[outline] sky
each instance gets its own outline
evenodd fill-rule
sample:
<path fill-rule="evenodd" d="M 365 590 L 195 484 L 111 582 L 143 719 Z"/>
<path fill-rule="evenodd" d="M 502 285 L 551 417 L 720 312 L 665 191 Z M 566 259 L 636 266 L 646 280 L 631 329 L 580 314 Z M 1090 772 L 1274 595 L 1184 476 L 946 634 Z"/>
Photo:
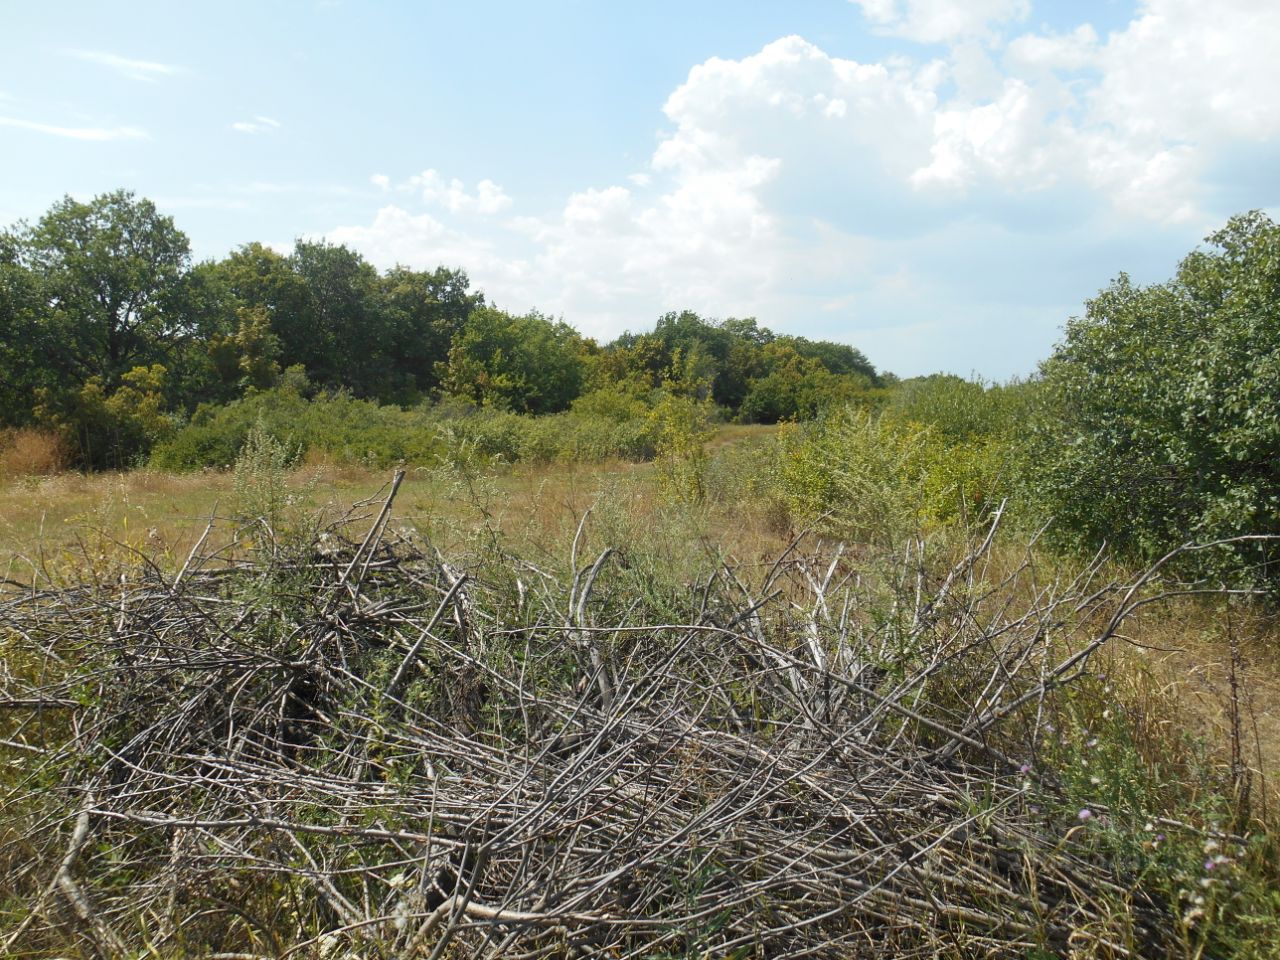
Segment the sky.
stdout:
<path fill-rule="evenodd" d="M 217 258 L 255 239 L 287 251 L 297 237 L 347 244 L 378 266 L 459 267 L 500 308 L 556 316 L 600 340 L 649 328 L 664 311 L 690 309 L 712 318 L 752 316 L 776 331 L 854 344 L 879 367 L 906 377 L 941 371 L 1001 380 L 1032 373 L 1088 299 L 1123 270 L 1143 284 L 1169 279 L 1181 258 L 1233 214 L 1259 208 L 1280 219 L 1280 7 L 1274 0 L 963 0 L 654 0 L 641 4 L 578 0 L 433 2 L 318 0 L 121 3 L 0 0 L 0 226 L 37 218 L 57 200 L 124 188 L 151 199 L 189 235 L 196 258 Z"/>

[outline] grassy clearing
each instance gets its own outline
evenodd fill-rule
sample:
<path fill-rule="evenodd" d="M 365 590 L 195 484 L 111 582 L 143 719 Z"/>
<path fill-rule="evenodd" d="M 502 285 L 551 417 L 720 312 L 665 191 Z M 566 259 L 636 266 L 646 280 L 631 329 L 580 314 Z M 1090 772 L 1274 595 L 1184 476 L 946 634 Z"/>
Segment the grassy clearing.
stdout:
<path fill-rule="evenodd" d="M 1275 624 L 1252 609 L 1210 601 L 1173 600 L 1137 612 L 1079 682 L 1044 699 L 1042 712 L 1013 720 L 997 737 L 1002 750 L 1028 759 L 1017 825 L 1108 872 L 1119 886 L 1087 908 L 1093 918 L 1073 946 L 1049 939 L 1024 956 L 1123 956 L 1107 946 L 1139 935 L 1125 918 L 1135 903 L 1159 904 L 1167 923 L 1166 956 L 1270 957 L 1280 928 L 1274 794 L 1267 775 L 1280 761 L 1280 687 Z M 495 466 L 491 461 L 456 462 L 439 469 L 408 472 L 388 535 L 426 543 L 480 578 L 499 603 L 513 582 L 507 556 L 558 576 L 571 567 L 568 550 L 586 510 L 593 510 L 578 553 L 589 559 L 608 546 L 627 545 L 621 560 L 610 564 L 609 614 L 632 624 L 675 622 L 696 612 L 707 577 L 727 563 L 747 583 L 761 583 L 800 530 L 767 484 L 773 433 L 733 426 L 712 440 L 697 502 L 661 490 L 652 465 L 626 463 Z M 232 473 L 70 475 L 8 483 L 0 489 L 0 550 L 7 552 L 9 580 L 43 576 L 33 560 L 63 584 L 91 575 L 108 584 L 146 558 L 171 571 L 180 567 L 214 509 L 226 519 L 242 507 Z M 839 563 L 859 584 L 849 606 L 870 636 L 891 635 L 903 615 L 894 595 L 910 607 L 917 561 L 927 597 L 965 542 L 937 526 L 889 549 L 851 544 Z M 957 607 L 993 588 L 1010 609 L 1032 609 L 1067 581 L 1071 564 L 1024 543 L 1017 533 L 996 541 Z M 280 477 L 295 515 L 337 516 L 348 504 L 385 491 L 385 472 L 313 461 Z M 963 723 L 966 710 L 990 709 L 963 670 L 951 673 L 922 700 L 944 726 Z M 999 941 L 938 928 L 931 949 L 946 956 L 1003 955 Z M 284 941 L 320 937 L 332 921 L 312 905 L 305 917 L 274 917 Z M 1008 813 L 1008 799 L 995 786 L 989 795 L 974 794 L 968 816 L 994 824 Z M 777 619 L 768 636 L 782 651 L 798 650 L 807 629 L 791 613 Z M 809 535 L 799 552 L 819 575 L 840 537 Z M 812 585 L 800 577 L 774 602 L 812 604 Z M 208 548 L 230 542 L 243 527 L 228 519 L 216 528 Z M 1046 629 L 1046 649 L 1067 643 L 1068 617 Z M 1104 565 L 1097 580 L 1126 581 L 1134 572 Z M 237 549 L 248 558 L 261 544 L 245 534 Z M 566 599 L 547 586 L 549 601 L 556 618 Z M 518 603 L 501 617 L 534 617 Z M 694 940 L 672 956 L 700 956 Z M 918 930 L 900 942 L 921 949 Z M 258 891 L 269 901 L 281 892 L 269 886 Z M 881 585 L 905 577 L 896 594 Z M 76 952 L 60 940 L 55 951 Z"/>
<path fill-rule="evenodd" d="M 140 470 L 127 472 L 71 473 L 0 480 L 0 577 L 29 583 L 36 569 L 73 571 L 88 560 L 113 550 L 136 549 L 164 564 L 181 563 L 213 514 L 227 516 L 234 498 L 234 476 L 230 470 L 177 473 Z M 602 463 L 515 464 L 473 463 L 460 467 L 410 468 L 398 502 L 397 522 L 451 544 L 465 539 L 472 524 L 488 513 L 505 532 L 533 542 L 551 543 L 572 532 L 583 512 L 607 492 L 626 502 L 636 524 L 642 527 L 671 509 L 654 488 L 652 464 L 609 460 Z M 376 495 L 385 485 L 391 471 L 329 461 L 316 454 L 286 475 L 285 484 L 297 507 L 333 516 L 354 502 Z M 707 503 L 700 512 L 703 535 L 724 541 L 724 549 L 738 555 L 760 559 L 785 545 L 786 526 L 740 503 L 727 504 Z M 720 429 L 711 444 L 723 453 L 771 437 L 776 428 L 734 425 Z M 214 535 L 228 538 L 234 528 L 220 527 Z"/>

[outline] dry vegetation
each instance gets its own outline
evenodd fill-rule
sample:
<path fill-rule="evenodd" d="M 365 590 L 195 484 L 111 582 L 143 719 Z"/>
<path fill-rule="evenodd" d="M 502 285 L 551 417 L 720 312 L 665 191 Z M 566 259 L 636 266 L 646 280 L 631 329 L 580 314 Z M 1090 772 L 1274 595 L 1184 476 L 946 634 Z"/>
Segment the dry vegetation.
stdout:
<path fill-rule="evenodd" d="M 0 953 L 17 956 L 458 957 L 1270 956 L 1279 914 L 1265 767 L 1277 754 L 1267 622 L 1245 607 L 1180 598 L 1142 606 L 1164 587 L 1104 562 L 1074 567 L 1008 537 L 910 539 L 891 550 L 842 545 L 791 529 L 769 505 L 719 496 L 695 505 L 659 495 L 648 466 L 489 469 L 468 463 L 409 475 L 391 500 L 376 473 L 313 463 L 286 476 L 276 463 L 246 474 L 74 476 L 22 481 L 1 490 L 11 582 L 0 605 L 0 759 Z"/>
<path fill-rule="evenodd" d="M 0 481 L 17 478 L 55 475 L 66 469 L 71 459 L 69 450 L 60 435 L 53 431 L 25 427 L 0 430 Z"/>

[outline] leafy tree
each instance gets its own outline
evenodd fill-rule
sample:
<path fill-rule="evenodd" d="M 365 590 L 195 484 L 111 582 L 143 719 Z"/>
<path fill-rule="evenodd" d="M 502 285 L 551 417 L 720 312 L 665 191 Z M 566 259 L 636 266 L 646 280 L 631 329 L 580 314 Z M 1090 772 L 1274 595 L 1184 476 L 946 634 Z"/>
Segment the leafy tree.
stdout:
<path fill-rule="evenodd" d="M 238 311 L 238 328 L 235 339 L 238 356 L 237 363 L 244 387 L 260 390 L 268 389 L 276 384 L 280 376 L 280 369 L 277 359 L 280 354 L 279 338 L 271 330 L 269 316 L 262 307 L 242 308 Z"/>
<path fill-rule="evenodd" d="M 664 342 L 659 338 L 650 334 L 640 335 L 624 334 L 608 346 L 587 358 L 588 380 L 594 390 L 620 383 L 632 383 L 643 389 L 651 389 L 660 385 L 671 367 L 671 355 Z"/>
<path fill-rule="evenodd" d="M 55 375 L 49 364 L 49 344 L 40 321 L 42 300 L 36 276 L 20 262 L 19 241 L 13 234 L 0 233 L 0 425 L 20 425 L 29 422 L 32 416 L 32 399 L 36 388 L 49 385 Z"/>
<path fill-rule="evenodd" d="M 45 390 L 38 392 L 36 412 L 40 420 L 60 431 L 77 451 L 80 462 L 91 467 L 123 469 L 134 465 L 154 442 L 168 435 L 173 430 L 173 423 L 164 413 L 167 371 L 161 364 L 133 368 L 123 375 L 118 386 L 112 389 L 98 376 L 91 377 L 75 391 L 56 392 Z"/>
<path fill-rule="evenodd" d="M 751 422 L 768 423 L 812 417 L 824 406 L 841 399 L 843 380 L 830 373 L 818 360 L 801 356 L 790 344 L 775 340 L 760 351 L 760 365 L 764 374 L 751 380 L 739 412 L 740 419 Z"/>
<path fill-rule="evenodd" d="M 484 293 L 470 291 L 467 273 L 442 267 L 432 271 L 416 271 L 397 266 L 381 278 L 381 296 L 389 329 L 389 343 L 391 358 L 400 379 L 411 383 L 416 390 L 426 392 L 438 386 L 437 364 L 446 363 L 453 339 L 463 328 L 472 312 L 485 304 Z"/>
<path fill-rule="evenodd" d="M 787 337 L 778 339 L 794 348 L 801 356 L 818 360 L 830 372 L 837 375 L 855 376 L 865 378 L 869 385 L 880 385 L 881 381 L 874 367 L 861 351 L 849 345 L 826 341 L 814 341 L 801 337 Z"/>
<path fill-rule="evenodd" d="M 186 330 L 188 315 L 183 299 L 190 262 L 189 242 L 169 217 L 160 215 L 152 202 L 118 190 L 83 203 L 67 197 L 52 207 L 35 226 L 22 229 L 18 236 L 21 261 L 37 276 L 46 306 L 41 321 L 59 347 L 57 358 L 65 380 L 76 382 L 97 376 L 110 389 L 136 364 L 160 358 Z"/>
<path fill-rule="evenodd" d="M 210 265 L 211 283 L 225 290 L 229 298 L 224 314 L 225 326 L 224 333 L 235 333 L 237 308 L 261 308 L 268 315 L 272 332 L 280 341 L 282 362 L 286 365 L 301 363 L 305 366 L 320 363 L 322 354 L 315 337 L 312 297 L 305 281 L 295 269 L 291 259 L 259 243 L 251 243 L 243 246 L 221 261 Z"/>
<path fill-rule="evenodd" d="M 318 242 L 298 241 L 290 261 L 309 293 L 303 313 L 310 327 L 303 341 L 294 343 L 298 353 L 284 352 L 285 363 L 303 362 L 313 380 L 331 387 L 346 387 L 359 397 L 396 397 L 402 392 L 404 384 L 396 377 L 388 355 L 390 331 L 380 304 L 378 272 L 357 253 L 344 246 Z"/>
<path fill-rule="evenodd" d="M 1087 304 L 1086 316 L 1069 322 L 1065 339 L 1042 368 L 1048 401 L 1035 437 L 1036 487 L 1064 533 L 1085 546 L 1107 543 L 1127 555 L 1149 560 L 1190 539 L 1205 541 L 1247 534 L 1280 534 L 1280 252 L 1280 227 L 1257 212 L 1237 217 L 1207 239 L 1214 249 L 1198 251 L 1185 258 L 1172 282 L 1139 288 L 1123 275 Z M 1265 573 L 1275 579 L 1275 548 L 1254 543 L 1198 556 L 1197 572 L 1238 573 L 1247 565 L 1273 564 Z"/>
<path fill-rule="evenodd" d="M 478 403 L 524 413 L 541 414 L 565 410 L 581 392 L 584 366 L 579 335 L 569 326 L 534 313 L 520 317 L 489 307 L 473 311 L 449 351 L 447 364 L 441 371 L 445 391 Z"/>

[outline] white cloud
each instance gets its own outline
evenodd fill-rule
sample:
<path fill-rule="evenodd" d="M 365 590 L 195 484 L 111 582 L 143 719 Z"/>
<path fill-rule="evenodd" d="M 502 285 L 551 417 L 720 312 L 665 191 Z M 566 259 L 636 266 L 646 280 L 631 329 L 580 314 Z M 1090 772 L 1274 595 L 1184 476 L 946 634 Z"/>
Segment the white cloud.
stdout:
<path fill-rule="evenodd" d="M 1280 5 L 1256 0 L 1218 0 L 1212 4 L 1188 0 L 1148 0 L 1140 4 L 1138 16 L 1123 30 L 1110 35 L 1101 52 L 1102 80 L 1089 99 L 1099 117 L 1127 135 L 1185 141 L 1208 141 L 1222 136 L 1258 140 L 1280 135 L 1280 98 L 1273 94 L 1280 86 Z"/>
<path fill-rule="evenodd" d="M 1031 11 L 1030 0 L 851 0 L 860 7 L 865 18 L 882 32 L 922 43 L 941 43 L 964 39 L 991 37 L 994 26 L 1025 19 Z"/>
<path fill-rule="evenodd" d="M 69 127 L 0 116 L 0 125 L 28 130 L 62 138 L 86 141 L 108 141 L 138 139 L 149 139 L 149 135 L 145 130 L 135 127 L 124 126 L 107 128 L 97 127 Z"/>
<path fill-rule="evenodd" d="M 235 122 L 230 125 L 232 129 L 238 132 L 249 134 L 268 133 L 278 129 L 282 126 L 280 122 L 270 117 L 264 116 L 256 116 L 250 121 L 241 121 Z"/>
<path fill-rule="evenodd" d="M 162 77 L 175 75 L 180 72 L 180 68 L 167 64 L 123 57 L 109 52 L 72 49 L 64 51 L 65 55 L 87 62 L 106 67 L 130 79 L 147 82 L 153 82 Z"/>
<path fill-rule="evenodd" d="M 396 205 L 387 205 L 378 210 L 369 226 L 342 227 L 329 232 L 325 239 L 357 249 L 377 265 L 386 268 L 400 264 L 422 267 L 444 264 L 465 269 L 484 284 L 496 282 L 501 291 L 522 289 L 529 279 L 531 271 L 528 264 L 506 252 L 500 252 L 493 243 L 455 230 L 429 214 L 413 214 Z"/>
<path fill-rule="evenodd" d="M 872 359 L 906 374 L 940 367 L 999 375 L 1029 368 L 983 366 L 991 341 L 1026 343 L 1029 356 L 1044 356 L 1057 324 L 1115 270 L 1131 265 L 1136 250 L 1182 250 L 1233 210 L 1215 210 L 1206 173 L 1232 145 L 1280 143 L 1280 101 L 1265 92 L 1280 88 L 1280 7 L 1230 0 L 1227 9 L 1180 0 L 1145 0 L 1129 24 L 1103 37 L 1089 23 L 1061 32 L 1028 32 L 1006 41 L 998 32 L 1028 15 L 1025 1 L 989 0 L 971 4 L 859 0 L 869 20 L 906 38 L 948 44 L 942 56 L 925 62 L 894 58 L 870 64 L 837 57 L 798 37 L 783 38 L 740 60 L 713 58 L 694 67 L 662 107 L 668 123 L 646 168 L 624 179 L 574 190 L 550 213 L 475 221 L 460 218 L 506 211 L 512 199 L 491 180 L 472 186 L 431 169 L 398 184 L 379 174 L 373 185 L 417 196 L 433 213 L 412 212 L 412 200 L 380 209 L 369 225 L 339 228 L 329 237 L 358 247 L 380 264 L 460 265 L 503 306 L 560 313 L 594 336 L 647 326 L 663 311 L 687 306 L 716 316 L 755 315 L 779 329 L 806 320 L 810 331 L 876 348 Z M 1087 265 L 1082 249 L 1108 259 L 1101 269 Z"/>
<path fill-rule="evenodd" d="M 384 174 L 372 174 L 369 182 L 383 192 L 389 191 L 391 186 L 390 178 Z"/>
<path fill-rule="evenodd" d="M 446 181 L 435 169 L 428 169 L 399 185 L 398 189 L 418 192 L 427 204 L 440 205 L 452 213 L 474 213 L 487 216 L 501 212 L 511 206 L 512 200 L 499 185 L 488 179 L 480 180 L 474 192 L 468 192 L 462 180 L 455 178 Z"/>
<path fill-rule="evenodd" d="M 1007 59 L 1015 66 L 1026 69 L 1077 71 L 1096 65 L 1098 57 L 1098 37 L 1092 25 L 1086 23 L 1067 34 L 1027 34 L 1014 39 L 1007 47 Z"/>

